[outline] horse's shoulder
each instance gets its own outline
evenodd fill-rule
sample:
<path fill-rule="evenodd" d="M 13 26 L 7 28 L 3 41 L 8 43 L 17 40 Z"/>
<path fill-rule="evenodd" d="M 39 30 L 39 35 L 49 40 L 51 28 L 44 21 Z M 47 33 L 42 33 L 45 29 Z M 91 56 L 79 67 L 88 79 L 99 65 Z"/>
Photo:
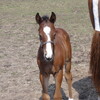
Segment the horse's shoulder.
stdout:
<path fill-rule="evenodd" d="M 56 34 L 59 35 L 60 39 L 62 37 L 63 38 L 67 38 L 65 39 L 69 40 L 69 34 L 67 33 L 68 32 L 61 28 L 56 28 Z"/>
<path fill-rule="evenodd" d="M 60 28 L 56 28 L 56 31 L 59 32 L 66 32 L 64 29 Z"/>
<path fill-rule="evenodd" d="M 68 34 L 67 31 L 63 30 L 65 29 L 60 28 L 56 28 L 56 32 L 59 34 Z"/>

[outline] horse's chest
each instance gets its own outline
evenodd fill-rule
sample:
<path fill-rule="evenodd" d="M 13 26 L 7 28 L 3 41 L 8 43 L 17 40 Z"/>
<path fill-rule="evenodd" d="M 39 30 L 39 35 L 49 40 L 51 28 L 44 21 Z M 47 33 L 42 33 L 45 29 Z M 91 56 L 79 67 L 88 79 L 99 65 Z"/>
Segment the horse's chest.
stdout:
<path fill-rule="evenodd" d="M 42 72 L 44 74 L 51 74 L 52 72 L 52 66 L 54 66 L 50 63 L 46 63 L 44 64 L 40 64 L 39 69 L 40 67 L 40 72 Z"/>
<path fill-rule="evenodd" d="M 51 64 L 52 65 L 48 64 L 50 65 L 42 66 L 40 69 L 43 74 L 53 74 L 57 72 L 58 72 L 59 68 L 60 67 L 55 67 L 55 66 Z"/>
<path fill-rule="evenodd" d="M 49 66 L 44 66 L 44 72 L 49 74 L 52 73 L 52 65 L 47 65 Z"/>

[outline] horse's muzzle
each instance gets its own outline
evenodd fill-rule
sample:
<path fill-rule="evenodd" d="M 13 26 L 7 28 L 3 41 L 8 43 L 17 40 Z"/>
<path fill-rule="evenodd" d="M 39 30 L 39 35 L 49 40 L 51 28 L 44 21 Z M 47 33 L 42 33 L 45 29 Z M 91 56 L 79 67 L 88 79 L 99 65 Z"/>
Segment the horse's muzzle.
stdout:
<path fill-rule="evenodd" d="M 53 56 L 51 57 L 46 57 L 45 55 L 45 60 L 48 62 L 52 62 L 53 60 Z"/>
<path fill-rule="evenodd" d="M 46 58 L 47 61 L 52 61 L 54 59 L 52 58 Z"/>

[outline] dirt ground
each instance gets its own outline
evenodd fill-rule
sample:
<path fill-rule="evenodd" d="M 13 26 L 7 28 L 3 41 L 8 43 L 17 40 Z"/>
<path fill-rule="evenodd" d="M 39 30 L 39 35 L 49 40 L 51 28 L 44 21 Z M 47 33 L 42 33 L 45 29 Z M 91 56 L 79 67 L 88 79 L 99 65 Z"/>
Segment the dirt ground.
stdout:
<path fill-rule="evenodd" d="M 73 86 L 73 96 L 74 100 L 97 100 L 97 95 L 91 80 L 89 73 L 89 64 L 90 48 L 93 30 L 90 22 L 89 17 L 87 5 L 87 1 L 85 0 L 0 0 L 0 100 L 41 100 L 41 85 L 39 79 L 39 72 L 36 61 L 37 51 L 39 46 L 38 33 L 38 26 L 35 21 L 35 15 L 38 11 L 42 15 L 46 14 L 50 15 L 52 11 L 56 13 L 57 15 L 57 20 L 55 26 L 63 28 L 69 33 L 71 41 L 73 54 L 72 61 Z M 63 79 L 62 88 L 61 90 L 63 95 L 63 100 L 68 100 L 68 93 L 67 84 L 65 80 L 66 79 Z M 53 77 L 51 76 L 49 87 L 48 91 L 51 98 L 51 100 L 53 100 L 53 95 L 55 87 L 54 82 L 55 84 Z"/>

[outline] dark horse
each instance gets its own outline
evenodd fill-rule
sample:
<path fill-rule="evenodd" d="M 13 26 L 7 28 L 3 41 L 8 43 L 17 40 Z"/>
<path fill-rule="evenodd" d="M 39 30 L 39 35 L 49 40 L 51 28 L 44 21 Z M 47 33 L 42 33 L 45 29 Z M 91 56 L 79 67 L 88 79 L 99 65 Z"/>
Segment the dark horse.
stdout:
<path fill-rule="evenodd" d="M 92 25 L 94 29 L 94 33 L 92 41 L 91 49 L 90 64 L 90 73 L 91 71 L 93 81 L 97 91 L 100 97 L 100 0 L 88 0 L 88 5 L 89 9 L 90 17 L 92 24 Z M 100 100 L 100 98 L 98 99 Z"/>
<path fill-rule="evenodd" d="M 38 52 L 37 58 L 37 62 L 40 72 L 40 80 L 42 87 L 42 100 L 50 100 L 50 96 L 48 94 L 48 83 L 50 75 L 51 74 L 53 74 L 56 83 L 56 87 L 54 95 L 54 100 L 61 100 L 62 97 L 61 92 L 61 86 L 63 75 L 63 65 L 65 65 L 65 77 L 68 83 L 69 95 L 69 100 L 73 100 L 72 97 L 72 75 L 70 69 L 71 71 L 71 57 L 72 55 L 71 50 L 71 46 L 69 37 L 66 31 L 60 28 L 55 28 L 54 24 L 56 20 L 56 16 L 54 12 L 52 12 L 51 17 L 45 16 L 41 17 L 37 12 L 35 19 L 36 17 L 36 21 L 39 25 L 39 32 L 40 46 Z"/>

